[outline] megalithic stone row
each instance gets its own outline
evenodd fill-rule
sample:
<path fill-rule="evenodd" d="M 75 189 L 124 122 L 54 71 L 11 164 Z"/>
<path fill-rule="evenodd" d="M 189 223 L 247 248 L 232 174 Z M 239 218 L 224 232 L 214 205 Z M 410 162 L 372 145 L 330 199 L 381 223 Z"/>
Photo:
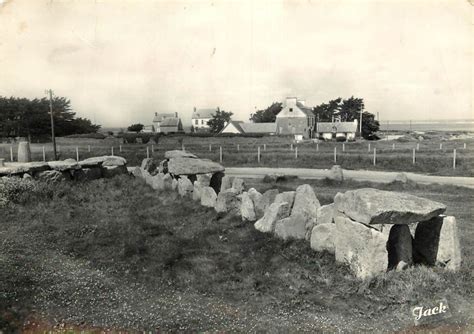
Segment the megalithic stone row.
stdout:
<path fill-rule="evenodd" d="M 30 162 L 32 161 L 31 156 L 31 152 L 29 142 L 28 142 L 22 141 L 24 142 L 20 142 L 18 146 L 18 162 Z"/>

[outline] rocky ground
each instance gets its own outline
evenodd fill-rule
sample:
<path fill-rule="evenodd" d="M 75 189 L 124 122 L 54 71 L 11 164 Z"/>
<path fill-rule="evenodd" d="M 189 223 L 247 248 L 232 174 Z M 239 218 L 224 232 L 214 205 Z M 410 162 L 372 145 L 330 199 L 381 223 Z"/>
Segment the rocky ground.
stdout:
<path fill-rule="evenodd" d="M 462 233 L 463 255 L 466 262 L 464 268 L 456 274 L 420 267 L 400 272 L 391 272 L 371 281 L 360 281 L 354 278 L 346 267 L 336 264 L 330 254 L 313 252 L 306 241 L 283 241 L 259 232 L 249 223 L 243 223 L 240 219 L 217 214 L 214 209 L 206 209 L 189 199 L 179 199 L 176 193 L 157 193 L 141 181 L 122 176 L 117 178 L 63 186 L 18 206 L 6 208 L 0 218 L 0 294 L 0 329 L 7 333 L 22 329 L 29 332 L 73 327 L 78 330 L 91 329 L 121 329 L 131 331 L 156 330 L 306 332 L 415 332 L 410 312 L 412 306 L 446 298 L 451 308 L 452 316 L 435 331 L 472 332 L 472 211 L 468 206 L 474 199 L 474 192 L 469 190 L 408 187 L 404 191 L 441 201 L 448 206 L 448 213 L 456 216 Z M 356 187 L 356 183 L 340 184 L 313 183 L 322 205 L 331 202 L 337 190 Z M 256 183 L 252 185 L 262 191 L 273 186 L 284 190 L 293 189 L 298 180 L 270 184 Z"/>

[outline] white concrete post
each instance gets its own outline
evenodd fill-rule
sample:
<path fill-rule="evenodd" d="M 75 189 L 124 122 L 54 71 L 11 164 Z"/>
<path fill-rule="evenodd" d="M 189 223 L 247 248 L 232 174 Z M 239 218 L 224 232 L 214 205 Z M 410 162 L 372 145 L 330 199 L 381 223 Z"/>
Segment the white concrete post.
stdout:
<path fill-rule="evenodd" d="M 111 155 L 114 156 L 114 148 L 112 145 L 111 150 Z"/>
<path fill-rule="evenodd" d="M 259 164 L 261 159 L 260 154 L 260 146 L 258 146 L 257 153 L 257 158 Z"/>
<path fill-rule="evenodd" d="M 369 142 L 368 147 L 368 152 L 372 151 L 371 150 L 371 145 Z"/>
<path fill-rule="evenodd" d="M 237 151 L 240 151 L 240 146 L 241 145 L 237 144 Z"/>
<path fill-rule="evenodd" d="M 76 147 L 76 161 L 79 161 L 79 150 L 77 146 Z"/>
<path fill-rule="evenodd" d="M 392 150 L 396 149 L 395 148 L 395 143 L 392 143 Z"/>
<path fill-rule="evenodd" d="M 151 151 L 153 154 L 154 150 L 154 144 L 151 144 Z"/>
<path fill-rule="evenodd" d="M 342 143 L 342 151 L 345 152 L 345 143 Z"/>
<path fill-rule="evenodd" d="M 211 153 L 212 149 L 212 144 L 209 144 L 209 150 Z"/>
<path fill-rule="evenodd" d="M 183 142 L 182 145 L 182 151 L 185 151 L 185 147 Z"/>
<path fill-rule="evenodd" d="M 337 148 L 335 145 L 334 150 L 334 163 L 337 163 Z"/>
<path fill-rule="evenodd" d="M 91 147 L 92 146 L 88 145 L 88 152 L 91 152 Z"/>
<path fill-rule="evenodd" d="M 419 143 L 417 143 L 416 150 L 419 150 Z"/>
<path fill-rule="evenodd" d="M 293 150 L 293 144 L 290 144 L 290 150 L 294 151 Z"/>
<path fill-rule="evenodd" d="M 10 146 L 10 159 L 12 163 L 14 161 L 13 152 L 13 146 Z"/>
<path fill-rule="evenodd" d="M 440 142 L 439 149 L 442 150 L 442 148 L 443 144 L 441 143 Z"/>
<path fill-rule="evenodd" d="M 220 162 L 221 164 L 223 159 L 222 154 L 222 147 L 220 146 L 219 154 L 220 156 Z"/>
<path fill-rule="evenodd" d="M 415 165 L 416 161 L 416 150 L 417 149 L 413 148 L 413 165 Z"/>
<path fill-rule="evenodd" d="M 150 158 L 149 149 L 148 145 L 146 148 L 146 152 L 147 158 Z"/>
<path fill-rule="evenodd" d="M 317 147 L 316 148 L 317 152 L 319 152 L 319 143 L 317 143 Z"/>
<path fill-rule="evenodd" d="M 298 157 L 298 148 L 296 145 L 295 150 L 295 159 L 299 158 Z"/>
<path fill-rule="evenodd" d="M 266 150 L 266 144 L 263 144 L 264 150 L 265 152 Z"/>
<path fill-rule="evenodd" d="M 373 165 L 376 166 L 376 149 L 374 146 L 373 157 Z"/>
<path fill-rule="evenodd" d="M 119 152 L 122 152 L 122 145 L 119 145 Z"/>
<path fill-rule="evenodd" d="M 43 161 L 46 161 L 45 148 L 45 146 L 42 146 L 42 149 Z"/>
<path fill-rule="evenodd" d="M 453 152 L 453 169 L 457 168 L 456 167 L 456 149 L 454 149 Z"/>
<path fill-rule="evenodd" d="M 466 143 L 463 144 L 463 149 L 466 149 Z"/>

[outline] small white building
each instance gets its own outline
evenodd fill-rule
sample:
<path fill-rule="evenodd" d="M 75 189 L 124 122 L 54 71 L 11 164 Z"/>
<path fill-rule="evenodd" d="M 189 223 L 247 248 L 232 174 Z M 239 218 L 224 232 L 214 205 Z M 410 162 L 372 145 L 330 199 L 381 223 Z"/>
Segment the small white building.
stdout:
<path fill-rule="evenodd" d="M 194 108 L 192 116 L 192 122 L 191 124 L 195 131 L 199 132 L 200 131 L 208 131 L 209 129 L 208 121 L 212 119 L 216 112 L 220 108 L 212 109 L 198 109 Z"/>
<path fill-rule="evenodd" d="M 353 122 L 342 122 L 338 121 L 332 122 L 320 122 L 316 124 L 316 133 L 317 137 L 326 140 L 333 140 L 331 139 L 340 140 L 355 141 L 358 128 L 358 121 L 354 120 Z"/>

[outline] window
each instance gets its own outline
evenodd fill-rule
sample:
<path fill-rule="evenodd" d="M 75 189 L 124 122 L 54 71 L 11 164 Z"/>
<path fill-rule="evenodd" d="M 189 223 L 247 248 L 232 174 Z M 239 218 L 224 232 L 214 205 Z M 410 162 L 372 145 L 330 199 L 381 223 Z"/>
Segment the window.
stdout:
<path fill-rule="evenodd" d="M 198 120 L 196 118 L 195 123 L 195 125 L 198 125 Z"/>
<path fill-rule="evenodd" d="M 204 120 L 201 120 L 201 125 L 204 125 Z"/>
<path fill-rule="evenodd" d="M 289 111 L 292 112 L 293 112 L 293 108 L 289 108 Z"/>

